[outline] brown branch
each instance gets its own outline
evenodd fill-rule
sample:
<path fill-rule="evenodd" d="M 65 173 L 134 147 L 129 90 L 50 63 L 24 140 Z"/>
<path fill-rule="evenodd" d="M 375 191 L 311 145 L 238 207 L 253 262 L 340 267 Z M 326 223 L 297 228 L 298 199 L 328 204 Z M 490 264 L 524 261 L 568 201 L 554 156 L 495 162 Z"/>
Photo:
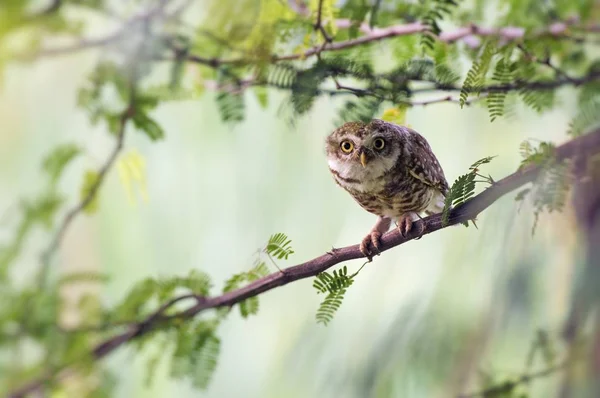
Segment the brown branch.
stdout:
<path fill-rule="evenodd" d="M 205 310 L 232 306 L 244 300 L 289 283 L 314 276 L 340 263 L 366 257 L 359 251 L 359 244 L 335 249 L 321 256 L 306 262 L 269 275 L 238 289 L 223 294 L 219 296 L 198 300 L 196 304 L 174 315 L 162 316 L 164 306 L 147 317 L 145 321 L 132 326 L 129 330 L 114 336 L 95 346 L 88 356 L 97 360 L 101 359 L 128 342 L 150 333 L 171 319 L 189 320 Z M 442 225 L 442 214 L 431 215 L 415 223 L 424 223 L 424 235 L 440 230 L 448 226 L 471 220 L 503 196 L 536 179 L 542 169 L 536 165 L 530 165 L 494 183 L 487 189 L 463 204 L 458 206 L 450 212 L 448 225 Z M 558 160 L 589 157 L 600 152 L 600 128 L 590 133 L 572 140 L 556 148 L 555 155 Z M 395 229 L 382 237 L 381 252 L 384 252 L 418 237 L 419 224 L 405 238 Z M 69 367 L 65 366 L 41 377 L 13 391 L 9 396 L 15 398 L 19 398 L 37 390 L 46 382 Z"/>
<path fill-rule="evenodd" d="M 323 0 L 319 0 L 318 7 L 317 16 L 317 20 L 314 26 L 314 29 L 319 31 L 323 37 L 325 41 L 326 42 L 322 45 L 324 46 L 328 43 L 332 43 L 332 38 L 327 32 L 324 27 L 322 23 L 322 14 Z"/>
<path fill-rule="evenodd" d="M 272 55 L 271 62 L 301 59 L 316 55 L 322 52 L 331 51 L 337 51 L 362 45 L 391 38 L 423 33 L 429 27 L 419 22 L 398 25 L 382 28 L 371 29 L 365 24 L 361 26 L 366 35 L 357 38 L 313 47 L 302 53 L 283 55 Z M 449 43 L 473 37 L 480 37 L 495 36 L 508 41 L 514 41 L 524 38 L 526 30 L 520 27 L 505 27 L 501 28 L 481 27 L 474 24 L 451 31 L 443 32 L 439 35 L 438 40 Z M 569 27 L 573 25 L 572 21 L 554 23 L 547 28 L 534 33 L 532 37 L 553 37 L 558 38 L 569 37 Z M 221 64 L 235 64 L 244 63 L 242 59 L 222 60 Z M 595 33 L 600 26 L 591 25 L 579 29 Z M 338 23 L 338 27 L 347 25 Z M 479 44 L 471 43 L 471 47 Z"/>
<path fill-rule="evenodd" d="M 480 397 L 484 398 L 497 396 L 500 397 L 509 392 L 514 390 L 517 386 L 528 383 L 533 380 L 545 377 L 566 369 L 569 363 L 568 361 L 564 361 L 558 364 L 536 372 L 532 372 L 524 374 L 513 380 L 498 384 L 477 392 L 469 393 L 460 395 L 456 398 L 475 398 Z"/>
<path fill-rule="evenodd" d="M 365 35 L 357 38 L 335 43 L 322 26 L 321 16 L 322 10 L 322 2 L 320 0 L 315 29 L 320 31 L 325 39 L 323 45 L 315 46 L 301 53 L 279 55 L 273 54 L 269 60 L 273 62 L 304 59 L 328 51 L 337 51 L 391 38 L 416 34 L 422 34 L 428 27 L 419 22 L 395 25 L 383 28 L 372 28 L 366 23 L 361 24 L 361 30 Z M 471 25 L 444 32 L 439 35 L 438 40 L 449 43 L 464 40 L 469 46 L 474 47 L 479 45 L 479 37 L 497 36 L 507 42 L 524 39 L 526 31 L 523 27 L 481 27 L 472 23 Z M 34 57 L 60 55 L 107 45 L 122 38 L 127 32 L 127 28 L 121 28 L 105 37 L 95 38 L 84 38 L 77 42 L 64 47 L 41 49 Z M 571 30 L 575 30 L 596 33 L 600 31 L 600 25 L 594 24 L 583 26 L 576 25 L 576 18 L 562 22 L 556 22 L 546 28 L 533 33 L 532 37 L 570 38 Z M 223 65 L 239 65 L 248 63 L 252 61 L 252 57 L 246 57 L 227 59 L 211 59 L 189 54 L 187 60 L 215 67 Z M 148 19 L 156 14 L 162 7 L 158 7 L 146 13 L 134 17 L 127 21 L 126 25 L 137 22 L 141 19 Z M 348 28 L 352 26 L 352 20 L 339 19 L 335 21 L 338 28 Z"/>
<path fill-rule="evenodd" d="M 594 71 L 583 76 L 575 78 L 573 77 L 563 77 L 548 81 L 517 81 L 513 83 L 504 84 L 490 85 L 472 89 L 466 88 L 467 92 L 489 93 L 498 92 L 504 92 L 517 91 L 525 89 L 532 90 L 540 90 L 540 91 L 556 89 L 560 87 L 569 85 L 580 86 L 600 79 L 600 71 Z M 436 84 L 432 86 L 412 90 L 411 93 L 419 93 L 437 91 L 460 91 L 464 88 L 457 86 Z"/>
<path fill-rule="evenodd" d="M 41 262 L 42 266 L 39 277 L 40 285 L 44 285 L 49 271 L 50 259 L 59 247 L 69 227 L 74 220 L 95 198 L 109 171 L 114 164 L 118 155 L 122 151 L 124 140 L 126 127 L 128 120 L 132 118 L 135 110 L 131 103 L 126 110 L 121 114 L 116 142 L 113 149 L 103 165 L 99 168 L 96 180 L 89 190 L 85 197 L 70 210 L 66 214 L 53 238 L 48 246 L 41 255 Z"/>

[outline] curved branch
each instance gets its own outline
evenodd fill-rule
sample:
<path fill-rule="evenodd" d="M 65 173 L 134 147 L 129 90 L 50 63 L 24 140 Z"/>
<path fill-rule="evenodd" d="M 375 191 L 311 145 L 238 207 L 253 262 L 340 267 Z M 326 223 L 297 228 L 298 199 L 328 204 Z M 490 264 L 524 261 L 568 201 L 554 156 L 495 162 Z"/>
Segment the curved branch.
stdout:
<path fill-rule="evenodd" d="M 557 364 L 538 371 L 524 374 L 511 381 L 507 381 L 501 384 L 497 384 L 483 390 L 471 393 L 459 395 L 457 398 L 480 398 L 493 397 L 495 396 L 500 397 L 504 394 L 509 393 L 514 390 L 517 386 L 529 383 L 530 382 L 535 379 L 546 377 L 561 371 L 564 371 L 570 363 L 566 360 Z"/>
<path fill-rule="evenodd" d="M 176 319 L 183 320 L 190 319 L 204 311 L 221 307 L 230 307 L 246 299 L 295 281 L 315 276 L 337 264 L 355 259 L 364 258 L 357 244 L 347 247 L 335 249 L 321 256 L 306 262 L 266 276 L 246 286 L 215 297 L 199 299 L 194 305 L 178 313 L 167 316 L 163 315 L 165 306 L 162 306 L 143 321 L 131 326 L 128 330 L 100 343 L 89 353 L 89 357 L 99 360 L 125 344 L 157 329 L 166 322 Z M 496 182 L 486 190 L 451 211 L 448 224 L 443 226 L 441 214 L 432 215 L 416 222 L 425 224 L 424 236 L 449 226 L 471 220 L 503 196 L 536 179 L 542 168 L 536 165 L 530 165 Z M 558 160 L 577 158 L 584 159 L 600 152 L 600 128 L 590 133 L 572 140 L 556 148 L 555 155 Z M 22 397 L 41 388 L 46 382 L 69 367 L 65 365 L 13 391 L 9 396 L 15 398 Z M 413 228 L 407 237 L 402 237 L 396 229 L 384 235 L 381 244 L 381 253 L 419 237 L 417 232 L 421 228 Z M 167 305 L 172 304 L 172 299 Z M 173 300 L 179 301 L 179 297 Z"/>
<path fill-rule="evenodd" d="M 39 278 L 39 284 L 41 288 L 45 283 L 49 269 L 51 257 L 59 247 L 62 240 L 69 227 L 74 220 L 95 198 L 108 173 L 114 164 L 123 147 L 127 122 L 133 117 L 134 110 L 133 105 L 129 105 L 129 107 L 121 114 L 116 142 L 110 154 L 104 163 L 97 172 L 97 178 L 85 196 L 72 208 L 68 211 L 62 220 L 59 227 L 48 246 L 41 255 L 41 267 Z"/>

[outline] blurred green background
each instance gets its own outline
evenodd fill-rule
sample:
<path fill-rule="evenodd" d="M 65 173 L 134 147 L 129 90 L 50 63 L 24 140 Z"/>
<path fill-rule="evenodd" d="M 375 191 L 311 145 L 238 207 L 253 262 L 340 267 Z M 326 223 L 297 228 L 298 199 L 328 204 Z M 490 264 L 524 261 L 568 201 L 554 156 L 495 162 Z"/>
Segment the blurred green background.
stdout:
<path fill-rule="evenodd" d="M 314 322 L 320 300 L 308 279 L 262 294 L 259 314 L 244 321 L 235 311 L 221 327 L 222 351 L 215 376 L 207 392 L 196 391 L 186 382 L 168 379 L 166 363 L 161 364 L 150 388 L 144 384 L 146 360 L 123 348 L 104 362 L 120 377 L 116 397 L 161 397 L 310 397 L 443 397 L 476 389 L 480 369 L 499 377 L 522 373 L 535 333 L 540 327 L 556 337 L 568 309 L 572 273 L 577 250 L 574 220 L 568 207 L 562 214 L 541 215 L 536 235 L 531 237 L 532 211 L 527 203 L 519 210 L 511 193 L 480 215 L 477 226 L 448 228 L 385 253 L 364 268 L 329 327 Z M 198 268 L 211 275 L 218 291 L 230 275 L 251 268 L 255 253 L 273 232 L 289 234 L 295 253 L 283 266 L 294 265 L 324 253 L 331 248 L 358 243 L 376 220 L 332 181 L 325 158 L 324 139 L 334 127 L 338 99 L 320 98 L 313 111 L 292 127 L 278 114 L 284 94 L 270 91 L 268 109 L 262 110 L 253 94 L 248 91 L 246 121 L 232 128 L 222 123 L 210 90 L 199 100 L 176 102 L 161 106 L 154 115 L 166 131 L 166 140 L 155 144 L 132 129 L 127 132 L 124 154 L 136 149 L 145 159 L 149 202 L 130 202 L 114 168 L 101 189 L 99 213 L 78 218 L 66 235 L 54 265 L 59 273 L 85 269 L 107 272 L 112 278 L 106 286 L 92 287 L 108 303 L 116 303 L 133 283 L 143 278 L 182 274 Z M 74 141 L 87 149 L 69 168 L 60 186 L 75 205 L 84 169 L 100 167 L 115 143 L 103 126 L 92 127 L 85 113 L 76 106 L 76 93 L 100 55 L 93 50 L 83 53 L 42 59 L 30 65 L 7 66 L 0 101 L 0 241 L 11 237 L 15 205 L 44 182 L 39 162 L 55 145 Z M 542 116 L 518 108 L 515 116 L 490 123 L 486 109 L 460 107 L 456 104 L 439 104 L 409 110 L 406 122 L 426 137 L 438 157 L 450 182 L 467 171 L 470 164 L 484 156 L 499 155 L 486 169 L 496 180 L 516 170 L 520 161 L 518 146 L 525 138 L 562 142 L 575 101 L 570 90 L 561 90 L 562 107 Z M 51 233 L 36 230 L 14 268 L 15 284 L 30 276 Z M 531 395 L 542 397 L 556 386 L 556 377 L 533 382 Z M 357 260 L 347 264 L 352 272 L 363 263 Z M 66 292 L 75 297 L 90 286 Z M 97 32 L 108 31 L 106 26 L 98 25 Z M 544 367 L 540 359 L 533 368 Z"/>

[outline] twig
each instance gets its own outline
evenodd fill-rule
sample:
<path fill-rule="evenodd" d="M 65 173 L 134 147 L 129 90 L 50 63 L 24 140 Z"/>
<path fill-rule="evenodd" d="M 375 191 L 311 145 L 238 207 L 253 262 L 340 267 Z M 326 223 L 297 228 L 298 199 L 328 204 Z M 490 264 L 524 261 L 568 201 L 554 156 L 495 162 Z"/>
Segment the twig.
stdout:
<path fill-rule="evenodd" d="M 536 62 L 540 64 L 548 67 L 554 71 L 557 77 L 559 76 L 568 81 L 573 81 L 573 78 L 564 71 L 552 63 L 549 56 L 544 57 L 546 58 L 541 59 L 532 54 L 521 44 L 517 45 L 517 46 L 524 54 L 528 59 L 530 61 Z"/>
<path fill-rule="evenodd" d="M 325 39 L 325 43 L 311 48 L 302 53 L 281 55 L 272 55 L 270 61 L 274 62 L 303 59 L 314 56 L 326 51 L 337 51 L 391 38 L 423 33 L 428 27 L 418 22 L 416 22 L 372 29 L 365 22 L 360 26 L 365 35 L 357 38 L 334 43 L 323 27 L 321 19 L 322 5 L 322 0 L 320 4 L 317 22 L 314 26 L 321 32 Z M 479 37 L 496 36 L 508 41 L 514 41 L 525 37 L 526 29 L 519 27 L 505 27 L 501 28 L 483 27 L 472 24 L 452 31 L 443 32 L 439 35 L 438 40 L 449 43 L 461 40 L 467 40 L 472 47 L 479 44 L 473 42 L 473 38 Z M 40 57 L 65 54 L 106 45 L 119 39 L 127 32 L 127 28 L 122 28 L 104 37 L 96 38 L 85 38 L 68 46 L 42 49 L 32 57 Z M 569 28 L 592 33 L 600 32 L 600 25 L 576 26 L 575 21 L 555 22 L 546 28 L 534 33 L 532 37 L 571 38 Z M 187 60 L 194 62 L 205 64 L 215 67 L 223 65 L 237 65 L 251 63 L 252 57 L 244 57 L 228 59 L 210 59 L 190 54 Z M 156 8 L 146 13 L 131 18 L 125 25 L 129 25 L 143 19 L 154 15 Z M 344 19 L 334 21 L 339 28 L 348 28 L 352 26 L 352 21 Z M 157 59 L 170 59 L 162 57 Z"/>
<path fill-rule="evenodd" d="M 118 155 L 121 151 L 123 147 L 126 126 L 129 119 L 133 117 L 134 111 L 133 105 L 130 104 L 126 110 L 121 114 L 116 143 L 108 158 L 98 171 L 97 177 L 86 196 L 82 198 L 80 202 L 67 212 L 53 238 L 48 246 L 41 255 L 41 268 L 39 277 L 40 287 L 44 285 L 49 271 L 50 261 L 52 256 L 59 247 L 62 240 L 69 227 L 74 220 L 95 198 L 109 171 L 114 164 Z"/>
<path fill-rule="evenodd" d="M 324 27 L 322 23 L 322 14 L 323 0 L 319 0 L 317 15 L 317 20 L 314 26 L 314 29 L 319 31 L 325 40 L 325 44 L 328 43 L 332 42 L 332 38 L 327 32 Z M 323 48 L 325 47 L 321 47 L 321 51 Z"/>
<path fill-rule="evenodd" d="M 558 88 L 562 86 L 571 85 L 578 86 L 589 83 L 593 81 L 600 80 L 600 71 L 592 71 L 586 75 L 576 78 L 559 78 L 555 80 L 547 81 L 534 81 L 530 82 L 524 81 L 517 81 L 513 83 L 490 85 L 471 89 L 467 88 L 462 88 L 458 86 L 436 84 L 432 86 L 423 88 L 413 89 L 412 93 L 418 93 L 440 91 L 459 91 L 465 89 L 469 92 L 476 91 L 480 93 L 507 92 L 525 89 L 540 90 L 550 90 Z"/>
<path fill-rule="evenodd" d="M 171 319 L 188 320 L 206 310 L 224 307 L 230 307 L 244 300 L 289 283 L 314 276 L 340 263 L 366 257 L 360 252 L 359 244 L 338 249 L 306 262 L 269 275 L 240 288 L 215 297 L 203 299 L 187 309 L 175 314 L 163 317 L 163 307 L 148 316 L 146 320 L 124 332 L 116 335 L 95 346 L 86 357 L 98 360 L 108 355 L 121 346 L 151 332 Z M 415 222 L 425 224 L 423 236 L 456 224 L 471 220 L 503 196 L 536 179 L 541 170 L 540 166 L 532 164 L 496 182 L 487 189 L 464 203 L 451 210 L 448 224 L 442 224 L 442 214 L 436 214 Z M 561 160 L 576 157 L 586 158 L 600 152 L 600 128 L 590 133 L 572 140 L 556 148 L 555 153 L 557 160 Z M 405 238 L 395 229 L 384 235 L 381 244 L 381 253 L 419 237 L 420 228 L 414 228 Z M 9 396 L 15 398 L 19 398 L 37 390 L 64 369 L 68 369 L 68 365 L 65 366 L 28 383 L 13 391 Z"/>
<path fill-rule="evenodd" d="M 171 0 L 159 0 L 158 4 L 150 9 L 133 16 L 124 22 L 123 26 L 111 33 L 103 37 L 95 38 L 83 38 L 76 42 L 66 46 L 51 48 L 43 48 L 34 54 L 21 56 L 20 58 L 28 60 L 42 57 L 62 55 L 89 49 L 107 46 L 125 37 L 130 30 L 131 26 L 140 23 L 146 23 L 150 20 L 164 13 L 165 8 Z M 61 1 L 56 2 L 60 6 Z"/>
<path fill-rule="evenodd" d="M 569 363 L 564 361 L 558 364 L 536 372 L 527 373 L 520 376 L 512 381 L 507 381 L 503 383 L 492 386 L 481 391 L 460 395 L 456 398 L 469 398 L 503 396 L 502 393 L 506 393 L 511 391 L 516 387 L 522 384 L 526 384 L 535 379 L 542 378 L 566 369 Z"/>

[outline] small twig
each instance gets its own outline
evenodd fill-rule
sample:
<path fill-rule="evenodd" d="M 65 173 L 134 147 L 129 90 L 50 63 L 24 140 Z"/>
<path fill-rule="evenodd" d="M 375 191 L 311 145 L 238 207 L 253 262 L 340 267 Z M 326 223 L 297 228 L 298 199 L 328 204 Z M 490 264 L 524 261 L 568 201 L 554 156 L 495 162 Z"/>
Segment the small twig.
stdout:
<path fill-rule="evenodd" d="M 43 252 L 41 256 L 41 262 L 42 266 L 39 276 L 39 284 L 41 289 L 45 285 L 52 255 L 54 254 L 59 247 L 69 227 L 74 220 L 95 198 L 109 171 L 114 164 L 118 155 L 121 151 L 123 147 L 127 122 L 134 116 L 134 107 L 130 104 L 126 110 L 121 114 L 119 127 L 117 135 L 117 139 L 114 147 L 106 161 L 98 171 L 97 177 L 86 196 L 82 198 L 80 202 L 67 212 L 53 238 L 48 246 Z"/>
<path fill-rule="evenodd" d="M 563 361 L 557 365 L 551 366 L 545 369 L 535 372 L 527 373 L 520 376 L 511 381 L 507 381 L 503 383 L 495 385 L 480 391 L 460 395 L 456 398 L 469 398 L 502 396 L 500 394 L 510 392 L 519 385 L 526 384 L 533 380 L 545 377 L 566 369 L 568 365 L 568 361 Z"/>
<path fill-rule="evenodd" d="M 549 56 L 547 56 L 541 59 L 532 54 L 521 44 L 517 45 L 517 46 L 525 55 L 529 61 L 532 61 L 548 67 L 554 71 L 557 77 L 562 77 L 564 80 L 573 82 L 571 81 L 575 80 L 564 71 L 552 63 Z"/>
<path fill-rule="evenodd" d="M 323 0 L 319 0 L 317 15 L 317 20 L 314 26 L 314 29 L 319 31 L 323 37 L 325 41 L 325 43 L 330 43 L 333 41 L 332 37 L 328 34 L 324 27 L 322 23 L 322 14 Z M 325 44 L 324 44 L 319 52 L 323 51 Z"/>

